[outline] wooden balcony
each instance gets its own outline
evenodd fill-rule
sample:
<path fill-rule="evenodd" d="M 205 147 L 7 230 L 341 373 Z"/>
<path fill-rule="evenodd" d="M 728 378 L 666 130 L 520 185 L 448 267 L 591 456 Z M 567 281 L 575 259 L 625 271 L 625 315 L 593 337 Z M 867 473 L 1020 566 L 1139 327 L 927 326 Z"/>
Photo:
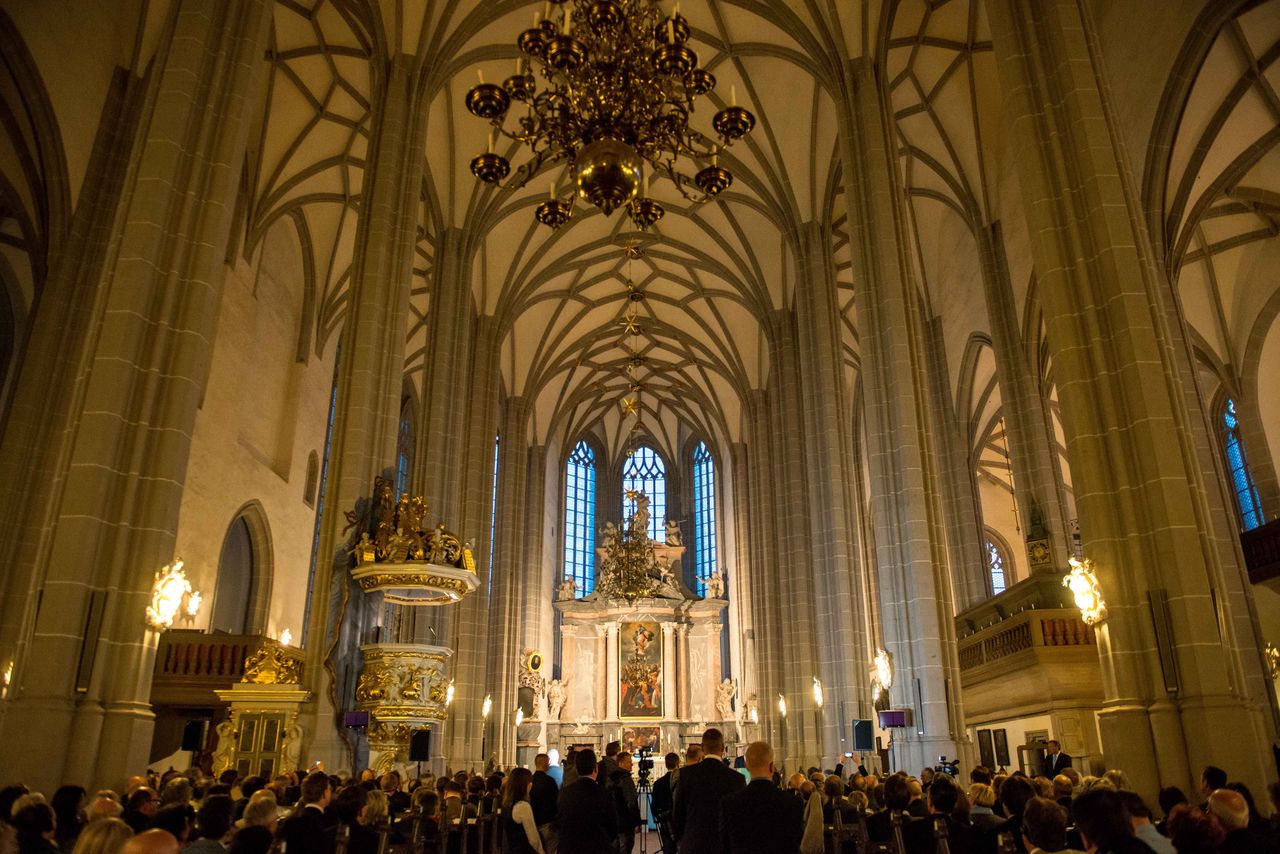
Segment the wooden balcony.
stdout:
<path fill-rule="evenodd" d="M 215 689 L 228 689 L 243 677 L 245 658 L 257 649 L 265 637 L 258 635 L 207 634 L 201 631 L 168 630 L 161 635 L 154 668 L 151 697 L 152 706 L 177 706 L 206 707 L 222 705 L 215 693 Z"/>
<path fill-rule="evenodd" d="M 1280 577 L 1280 518 L 1241 534 L 1240 540 L 1251 584 L 1259 584 Z"/>
<path fill-rule="evenodd" d="M 1060 586 L 1060 575 L 1048 574 L 1027 579 L 994 598 L 956 617 L 961 684 L 967 721 L 996 720 L 1048 713 L 1055 709 L 1096 704 L 1102 700 L 1101 676 L 1094 630 L 1082 621 L 1078 609 L 1068 606 L 1069 592 Z"/>

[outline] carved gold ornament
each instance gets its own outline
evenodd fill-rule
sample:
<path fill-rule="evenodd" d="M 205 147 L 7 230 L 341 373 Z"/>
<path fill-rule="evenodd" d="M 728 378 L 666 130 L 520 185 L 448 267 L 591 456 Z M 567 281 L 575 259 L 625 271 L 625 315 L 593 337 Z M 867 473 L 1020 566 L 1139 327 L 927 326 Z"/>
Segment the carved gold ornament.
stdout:
<path fill-rule="evenodd" d="M 276 684 L 291 685 L 301 684 L 301 661 L 288 654 L 284 649 L 273 642 L 266 641 L 255 652 L 246 658 L 244 675 L 241 681 L 245 683 L 268 685 Z"/>

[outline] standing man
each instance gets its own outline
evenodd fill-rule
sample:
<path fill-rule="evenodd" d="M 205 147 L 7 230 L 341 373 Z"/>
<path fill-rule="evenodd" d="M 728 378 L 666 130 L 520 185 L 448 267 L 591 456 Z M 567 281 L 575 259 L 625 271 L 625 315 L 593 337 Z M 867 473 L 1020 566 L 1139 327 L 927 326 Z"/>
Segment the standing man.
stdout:
<path fill-rule="evenodd" d="M 574 760 L 578 778 L 560 791 L 557 807 L 556 828 L 559 854 L 615 854 L 618 829 L 614 808 L 609 796 L 597 781 L 598 767 L 594 750 L 584 749 L 577 752 Z"/>
<path fill-rule="evenodd" d="M 715 728 L 708 728 L 702 738 L 703 760 L 696 765 L 687 766 L 681 771 L 679 783 L 674 795 L 673 821 L 680 854 L 720 854 L 723 848 L 720 830 L 720 801 L 727 795 L 746 788 L 746 780 L 723 763 L 724 738 L 722 732 Z"/>
<path fill-rule="evenodd" d="M 618 822 L 618 842 L 617 849 L 620 854 L 631 854 L 634 847 L 636 832 L 640 824 L 640 815 L 638 795 L 632 776 L 633 761 L 630 752 L 622 751 L 616 755 L 617 770 L 613 771 L 608 786 L 614 799 Z"/>
<path fill-rule="evenodd" d="M 680 762 L 679 753 L 670 752 L 665 755 L 665 765 L 667 772 L 654 783 L 651 794 L 650 809 L 658 828 L 663 854 L 675 854 L 676 846 L 670 823 L 673 804 L 673 783 L 677 775 Z"/>
<path fill-rule="evenodd" d="M 535 771 L 532 777 L 529 799 L 535 822 L 542 840 L 544 850 L 548 852 L 554 851 L 554 822 L 556 817 L 559 789 L 553 777 L 549 774 L 550 758 L 547 753 L 540 753 L 535 756 Z"/>
<path fill-rule="evenodd" d="M 306 775 L 301 785 L 301 806 L 281 824 L 280 834 L 289 851 L 317 852 L 321 854 L 334 851 L 337 825 L 337 818 L 325 812 L 332 795 L 329 777 L 322 771 L 316 770 Z"/>
<path fill-rule="evenodd" d="M 721 802 L 719 825 L 724 854 L 797 854 L 804 829 L 804 808 L 800 800 L 774 785 L 774 756 L 772 747 L 767 742 L 753 742 L 748 746 L 745 758 L 751 781 L 743 790 L 725 796 Z"/>
<path fill-rule="evenodd" d="M 1051 779 L 1059 774 L 1064 769 L 1072 766 L 1072 757 L 1062 752 L 1059 741 L 1050 739 L 1047 743 L 1047 753 L 1042 763 L 1042 775 Z"/>

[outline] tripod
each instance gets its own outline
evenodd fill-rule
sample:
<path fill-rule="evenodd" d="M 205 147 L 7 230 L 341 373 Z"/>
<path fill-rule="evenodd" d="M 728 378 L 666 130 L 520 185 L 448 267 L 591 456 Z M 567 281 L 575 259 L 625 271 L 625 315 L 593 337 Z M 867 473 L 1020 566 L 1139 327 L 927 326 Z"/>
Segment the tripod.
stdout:
<path fill-rule="evenodd" d="M 641 811 L 640 854 L 647 854 L 647 838 L 649 830 L 649 823 L 652 816 L 652 786 L 649 782 L 646 775 L 641 781 L 638 789 Z"/>

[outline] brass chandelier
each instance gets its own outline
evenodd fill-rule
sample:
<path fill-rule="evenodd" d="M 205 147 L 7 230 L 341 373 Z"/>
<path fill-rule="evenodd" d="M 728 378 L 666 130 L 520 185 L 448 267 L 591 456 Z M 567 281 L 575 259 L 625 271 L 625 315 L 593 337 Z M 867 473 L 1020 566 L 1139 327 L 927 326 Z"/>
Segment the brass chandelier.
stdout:
<path fill-rule="evenodd" d="M 570 219 L 576 194 L 608 215 L 624 205 L 636 226 L 644 230 L 658 221 L 666 211 L 647 194 L 650 175 L 669 178 L 684 197 L 695 204 L 715 197 L 730 186 L 734 177 L 716 161 L 719 151 L 750 132 L 756 121 L 749 110 L 736 105 L 736 92 L 731 91 L 730 104 L 712 118 L 715 140 L 689 126 L 696 99 L 715 89 L 715 76 L 698 65 L 698 56 L 687 44 L 692 30 L 676 4 L 668 16 L 654 0 L 549 0 L 531 27 L 516 39 L 521 55 L 515 74 L 498 85 L 481 80 L 465 97 L 469 112 L 492 123 L 488 149 L 469 164 L 479 180 L 507 189 L 523 187 L 546 166 L 563 163 L 574 187 L 566 199 L 552 180 L 550 196 L 536 208 L 536 219 L 555 229 Z M 505 137 L 527 147 L 530 158 L 513 172 L 510 161 L 494 150 L 497 139 Z M 523 102 L 527 110 L 507 124 L 513 101 Z M 532 70 L 535 65 L 546 85 L 540 90 Z"/>

